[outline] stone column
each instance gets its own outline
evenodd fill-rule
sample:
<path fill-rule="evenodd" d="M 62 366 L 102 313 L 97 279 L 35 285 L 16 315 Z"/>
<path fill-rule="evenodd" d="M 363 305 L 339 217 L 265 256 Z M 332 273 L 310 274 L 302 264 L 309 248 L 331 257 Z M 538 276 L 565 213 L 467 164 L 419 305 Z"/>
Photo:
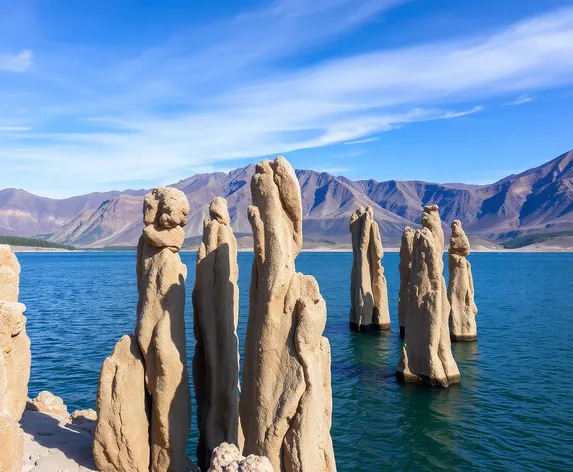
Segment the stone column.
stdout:
<path fill-rule="evenodd" d="M 471 265 L 466 258 L 470 253 L 470 244 L 459 220 L 454 220 L 451 225 L 452 231 L 449 250 L 449 270 L 448 299 L 451 305 L 450 318 L 451 341 L 472 341 L 477 339 L 477 329 L 475 317 L 478 311 L 474 299 L 474 289 Z"/>
<path fill-rule="evenodd" d="M 410 296 L 410 281 L 413 253 L 413 248 L 415 232 L 411 227 L 406 227 L 401 240 L 399 269 L 400 279 L 400 284 L 398 300 L 398 317 L 400 329 L 400 336 L 405 337 L 405 329 L 407 317 L 409 312 Z"/>
<path fill-rule="evenodd" d="M 194 330 L 196 341 L 193 368 L 194 385 L 197 404 L 197 418 L 200 435 L 197 448 L 198 466 L 203 470 L 208 470 L 214 449 L 224 442 L 240 447 L 239 402 L 239 361 L 237 329 L 239 304 L 237 250 L 237 244 L 230 223 L 226 200 L 218 197 L 212 201 L 209 210 L 210 217 L 204 221 L 203 239 L 197 254 L 196 279 L 193 295 L 194 315 Z"/>
<path fill-rule="evenodd" d="M 245 440 L 244 453 L 268 457 L 275 471 L 298 472 L 318 471 L 327 472 L 336 470 L 330 431 L 332 407 L 330 376 L 330 350 L 328 340 L 322 336 L 326 322 L 326 305 L 314 278 L 297 273 L 295 269 L 295 259 L 302 246 L 302 212 L 300 187 L 293 169 L 284 158 L 278 157 L 273 161 L 265 160 L 257 165 L 251 184 L 253 206 L 249 207 L 249 217 L 253 231 L 255 255 L 251 279 L 249 320 L 247 330 L 240 411 Z"/>

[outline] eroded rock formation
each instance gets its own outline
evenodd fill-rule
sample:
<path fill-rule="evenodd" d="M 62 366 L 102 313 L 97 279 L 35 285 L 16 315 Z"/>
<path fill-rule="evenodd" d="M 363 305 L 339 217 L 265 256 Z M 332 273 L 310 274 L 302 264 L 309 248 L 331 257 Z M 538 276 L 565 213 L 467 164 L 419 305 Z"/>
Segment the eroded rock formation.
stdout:
<path fill-rule="evenodd" d="M 150 435 L 137 439 L 144 442 L 139 448 L 150 447 L 150 459 L 149 468 L 152 472 L 185 471 L 188 466 L 185 448 L 190 426 L 190 397 L 188 383 L 184 313 L 185 307 L 185 282 L 187 270 L 178 253 L 184 242 L 185 235 L 183 227 L 189 212 L 189 204 L 183 192 L 173 188 L 159 187 L 145 197 L 143 211 L 144 229 L 138 245 L 136 274 L 139 292 L 135 338 L 124 337 L 118 344 L 110 361 L 110 371 L 115 363 L 126 366 L 122 378 L 131 378 L 137 391 L 131 391 L 127 384 L 120 395 L 117 386 L 123 380 L 115 378 L 103 368 L 98 397 L 109 400 L 98 403 L 98 429 L 106 418 L 112 418 L 131 396 L 137 413 L 136 426 L 142 434 L 148 432 L 144 427 L 144 394 L 140 388 L 142 378 L 150 398 Z M 122 439 L 123 429 L 132 427 L 114 423 L 109 419 L 108 440 L 100 441 L 101 451 L 94 450 L 94 456 L 111 456 L 118 441 Z M 136 446 L 132 444 L 129 448 L 119 450 L 110 471 L 129 470 L 131 457 L 125 457 Z M 137 453 L 136 467 L 145 467 L 144 462 Z M 113 385 L 111 392 L 106 390 L 108 382 Z M 109 401 L 110 395 L 117 397 L 114 401 Z M 139 349 L 135 349 L 135 339 Z"/>
<path fill-rule="evenodd" d="M 61 398 L 48 391 L 42 391 L 33 399 L 29 401 L 26 406 L 27 409 L 44 413 L 56 414 L 62 416 L 69 416 L 69 414 L 66 406 Z"/>
<path fill-rule="evenodd" d="M 208 472 L 273 472 L 273 468 L 268 458 L 251 455 L 245 458 L 240 453 L 239 449 L 233 444 L 224 443 L 214 449 L 211 465 Z"/>
<path fill-rule="evenodd" d="M 204 471 L 209 467 L 213 450 L 222 443 L 229 443 L 240 447 L 239 438 L 239 367 L 238 340 L 236 331 L 238 320 L 239 295 L 237 283 L 238 278 L 237 245 L 230 223 L 226 200 L 222 198 L 215 198 L 209 208 L 210 218 L 205 220 L 204 225 L 203 239 L 197 254 L 196 278 L 193 296 L 194 314 L 194 330 L 196 342 L 193 364 L 193 373 L 197 411 L 198 427 L 200 434 L 197 450 L 198 465 Z"/>
<path fill-rule="evenodd" d="M 332 403 L 330 376 L 330 347 L 327 339 L 322 336 L 326 321 L 326 304 L 313 277 L 300 274 L 295 272 L 295 259 L 302 246 L 302 213 L 300 188 L 293 169 L 284 158 L 278 157 L 273 161 L 265 160 L 258 164 L 251 182 L 251 189 L 253 206 L 249 207 L 248 215 L 253 230 L 255 257 L 253 265 L 250 294 L 250 310 L 247 330 L 240 411 L 245 441 L 244 454 L 254 454 L 268 457 L 276 471 L 297 472 L 318 471 L 327 472 L 336 470 L 330 431 Z"/>
<path fill-rule="evenodd" d="M 443 262 L 442 257 L 443 241 L 440 237 L 441 226 L 437 206 L 425 207 L 422 221 L 423 229 L 415 233 L 411 273 L 410 300 L 410 310 L 406 320 L 404 345 L 397 370 L 397 377 L 406 382 L 424 382 L 445 387 L 460 380 L 459 370 L 451 352 L 449 325 L 449 313 L 450 309 L 443 272 Z"/>
<path fill-rule="evenodd" d="M 26 318 L 23 314 L 26 308 L 24 304 L 18 303 L 20 266 L 15 255 L 7 245 L 0 245 L 0 470 L 4 472 L 16 472 L 21 471 L 23 439 L 22 431 L 18 423 L 25 409 L 26 405 L 31 362 L 30 341 L 26 333 Z"/>
<path fill-rule="evenodd" d="M 415 232 L 411 227 L 406 227 L 403 234 L 401 242 L 400 253 L 399 273 L 400 277 L 400 285 L 398 299 L 398 317 L 400 329 L 400 336 L 404 338 L 406 321 L 409 312 L 410 298 L 410 279 L 411 273 Z"/>
<path fill-rule="evenodd" d="M 94 438 L 93 453 L 95 463 L 99 470 L 106 472 L 148 472 L 150 459 L 149 424 L 146 395 L 144 365 L 143 358 L 136 340 L 134 336 L 125 335 L 115 345 L 112 355 L 104 361 L 100 375 L 96 402 L 98 415 Z"/>
<path fill-rule="evenodd" d="M 459 220 L 454 220 L 451 225 L 452 231 L 449 250 L 449 270 L 448 299 L 451 306 L 449 323 L 452 341 L 471 341 L 477 339 L 477 329 L 475 317 L 478 311 L 474 299 L 474 289 L 471 265 L 466 258 L 470 253 L 470 244 Z"/>
<path fill-rule="evenodd" d="M 378 225 L 374 219 L 372 207 L 360 207 L 352 214 L 350 222 L 350 230 L 352 237 L 353 253 L 354 257 L 351 278 L 351 298 L 350 327 L 354 330 L 374 329 L 383 330 L 390 328 L 390 318 L 388 306 L 387 286 L 381 262 L 383 255 L 383 249 Z"/>

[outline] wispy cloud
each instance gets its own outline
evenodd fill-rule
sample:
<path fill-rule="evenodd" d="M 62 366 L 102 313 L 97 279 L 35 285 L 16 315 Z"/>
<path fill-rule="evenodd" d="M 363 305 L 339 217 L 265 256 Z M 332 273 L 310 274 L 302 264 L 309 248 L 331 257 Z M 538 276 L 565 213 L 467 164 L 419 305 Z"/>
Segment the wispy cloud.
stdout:
<path fill-rule="evenodd" d="M 522 94 L 524 95 L 521 95 L 511 102 L 509 104 L 513 106 L 524 104 L 529 102 L 533 101 L 533 98 L 530 96 L 526 94 Z"/>
<path fill-rule="evenodd" d="M 343 144 L 347 145 L 351 145 L 364 144 L 377 141 L 379 140 L 379 137 L 374 137 L 372 138 L 368 138 L 350 141 Z"/>
<path fill-rule="evenodd" d="M 0 125 L 0 132 L 24 132 L 29 131 L 33 128 L 21 126 L 4 126 Z"/>
<path fill-rule="evenodd" d="M 354 0 L 317 1 L 281 0 L 267 8 L 246 13 L 201 31 L 184 32 L 156 47 L 122 59 L 97 52 L 89 54 L 91 62 L 85 63 L 86 51 L 65 51 L 43 57 L 36 51 L 32 75 L 38 86 L 33 93 L 3 94 L 0 101 L 0 120 L 6 121 L 18 110 L 21 123 L 34 129 L 24 135 L 1 140 L 0 161 L 33 162 L 46 179 L 92 187 L 132 179 L 155 181 L 175 174 L 183 176 L 199 168 L 230 168 L 230 161 L 341 143 L 358 144 L 376 140 L 369 137 L 405 124 L 429 120 L 454 118 L 483 110 L 474 104 L 565 85 L 573 85 L 573 9 L 554 11 L 486 35 L 344 56 L 330 56 L 323 60 L 302 60 L 313 48 L 344 35 L 402 2 L 396 1 L 363 1 L 358 9 Z M 279 59 L 295 57 L 286 68 Z"/>
<path fill-rule="evenodd" d="M 0 71 L 15 72 L 25 72 L 31 67 L 32 63 L 32 51 L 28 50 L 24 50 L 17 54 L 10 54 L 0 53 Z"/>

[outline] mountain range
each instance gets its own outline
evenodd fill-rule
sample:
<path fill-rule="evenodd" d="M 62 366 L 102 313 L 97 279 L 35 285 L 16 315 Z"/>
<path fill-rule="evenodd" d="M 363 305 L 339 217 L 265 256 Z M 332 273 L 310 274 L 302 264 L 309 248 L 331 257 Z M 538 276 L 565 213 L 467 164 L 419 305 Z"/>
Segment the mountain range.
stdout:
<path fill-rule="evenodd" d="M 296 170 L 301 187 L 304 219 L 303 231 L 306 243 L 324 245 L 345 245 L 350 243 L 348 226 L 350 215 L 358 206 L 373 206 L 385 245 L 397 246 L 405 226 L 419 227 L 422 206 L 435 203 L 439 206 L 446 234 L 453 219 L 461 220 L 467 233 L 475 240 L 499 243 L 525 235 L 573 229 L 573 150 L 540 166 L 488 185 L 442 184 L 419 181 L 401 181 L 351 180 L 345 177 L 307 170 Z M 94 193 L 63 199 L 53 199 L 37 196 L 20 189 L 0 189 L 0 235 L 36 237 L 87 248 L 126 245 L 135 245 L 142 229 L 142 200 L 148 189 Z M 202 221 L 207 215 L 208 206 L 213 197 L 222 196 L 227 199 L 233 228 L 247 246 L 251 231 L 247 216 L 247 208 L 250 204 L 250 181 L 256 166 L 251 165 L 228 173 L 197 174 L 172 185 L 187 194 L 191 209 L 186 228 L 186 235 L 193 240 L 202 233 Z"/>

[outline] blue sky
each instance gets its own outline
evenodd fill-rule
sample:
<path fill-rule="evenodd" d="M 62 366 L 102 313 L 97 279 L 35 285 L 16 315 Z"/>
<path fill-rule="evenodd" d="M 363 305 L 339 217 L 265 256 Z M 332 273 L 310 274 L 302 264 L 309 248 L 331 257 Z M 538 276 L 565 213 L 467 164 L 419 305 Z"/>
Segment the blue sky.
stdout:
<path fill-rule="evenodd" d="M 150 187 L 174 182 L 199 172 L 226 171 L 258 161 L 261 157 L 284 154 L 297 168 L 310 168 L 354 178 L 415 179 L 444 182 L 487 183 L 542 163 L 573 148 L 573 2 L 552 0 L 439 0 L 248 0 L 194 1 L 103 0 L 0 0 L 0 187 L 18 187 L 44 196 L 60 197 L 100 190 Z"/>

